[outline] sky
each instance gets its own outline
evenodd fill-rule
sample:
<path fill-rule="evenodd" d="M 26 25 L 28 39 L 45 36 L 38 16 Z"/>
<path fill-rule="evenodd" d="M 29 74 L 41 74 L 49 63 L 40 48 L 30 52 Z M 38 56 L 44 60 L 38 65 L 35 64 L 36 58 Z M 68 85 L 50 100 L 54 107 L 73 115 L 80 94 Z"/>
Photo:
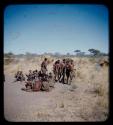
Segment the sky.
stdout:
<path fill-rule="evenodd" d="M 18 5 L 10 5 L 5 8 L 4 13 L 4 53 L 11 52 L 15 54 L 24 54 L 27 52 L 41 54 L 45 52 L 49 53 L 53 53 L 58 52 L 64 54 L 68 53 L 73 54 L 75 49 L 76 50 L 80 50 L 83 52 L 88 53 L 88 49 L 94 48 L 99 50 L 102 52 L 108 53 L 109 51 L 109 13 L 107 7 L 103 5 L 91 4 L 28 4 L 21 5 L 16 4 Z"/>

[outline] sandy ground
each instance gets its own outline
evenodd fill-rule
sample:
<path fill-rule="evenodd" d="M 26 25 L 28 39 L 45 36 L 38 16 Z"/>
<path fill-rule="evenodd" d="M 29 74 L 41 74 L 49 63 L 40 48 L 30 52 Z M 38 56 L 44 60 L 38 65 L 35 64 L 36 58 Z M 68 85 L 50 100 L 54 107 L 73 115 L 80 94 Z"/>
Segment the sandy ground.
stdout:
<path fill-rule="evenodd" d="M 7 72 L 5 72 L 6 80 L 4 83 L 4 116 L 6 120 L 11 121 L 32 121 L 37 121 L 35 122 L 42 121 L 44 122 L 49 121 L 105 121 L 107 118 L 108 113 L 108 109 L 106 108 L 102 108 L 105 106 L 100 106 L 100 99 L 102 99 L 102 97 L 97 95 L 96 93 L 92 92 L 92 86 L 91 81 L 94 79 L 92 78 L 89 80 L 82 80 L 83 75 L 80 76 L 81 80 L 77 79 L 73 81 L 72 85 L 68 85 L 60 83 L 55 83 L 55 87 L 49 92 L 41 92 L 43 91 L 35 92 L 26 92 L 21 90 L 21 88 L 23 88 L 25 84 L 24 82 L 20 83 L 21 82 L 13 82 L 14 80 L 14 73 L 10 74 Z M 107 85 L 107 78 L 105 82 L 105 79 L 104 81 Z M 81 69 L 82 73 L 84 72 L 83 69 Z M 84 78 L 88 79 L 85 75 Z M 101 77 L 98 74 L 99 78 Z M 103 72 L 104 71 L 100 72 L 103 73 Z M 104 74 L 105 75 L 108 73 Z"/>

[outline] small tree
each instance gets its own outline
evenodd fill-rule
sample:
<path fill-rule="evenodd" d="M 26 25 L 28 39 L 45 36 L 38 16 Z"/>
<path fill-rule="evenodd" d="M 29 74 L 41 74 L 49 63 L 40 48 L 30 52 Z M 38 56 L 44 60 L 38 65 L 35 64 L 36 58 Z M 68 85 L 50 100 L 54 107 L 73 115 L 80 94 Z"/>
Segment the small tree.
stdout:
<path fill-rule="evenodd" d="M 92 56 L 96 56 L 100 54 L 100 51 L 95 49 L 91 49 L 87 50 L 92 54 L 94 55 Z"/>
<path fill-rule="evenodd" d="M 78 50 L 73 51 L 76 53 L 77 56 L 78 54 L 79 53 L 82 51 Z"/>
<path fill-rule="evenodd" d="M 76 53 L 76 56 L 84 56 L 85 54 L 85 52 L 81 52 L 81 50 L 77 50 L 73 51 Z"/>
<path fill-rule="evenodd" d="M 76 50 L 74 51 L 75 53 L 82 52 L 80 50 Z"/>

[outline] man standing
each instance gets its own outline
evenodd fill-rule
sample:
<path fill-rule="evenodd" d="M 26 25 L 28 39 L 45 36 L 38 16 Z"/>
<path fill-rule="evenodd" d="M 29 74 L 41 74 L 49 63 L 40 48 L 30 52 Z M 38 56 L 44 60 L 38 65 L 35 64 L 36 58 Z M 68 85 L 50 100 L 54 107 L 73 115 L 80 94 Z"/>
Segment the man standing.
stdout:
<path fill-rule="evenodd" d="M 56 82 L 59 80 L 60 76 L 60 60 L 57 60 L 53 65 L 53 70 L 55 77 L 54 78 Z"/>
<path fill-rule="evenodd" d="M 60 77 L 59 82 L 65 83 L 65 82 L 64 78 L 65 80 L 66 70 L 65 72 L 66 68 L 66 60 L 64 58 L 63 60 L 60 64 L 60 68 L 61 72 L 60 73 Z"/>
<path fill-rule="evenodd" d="M 41 64 L 41 70 L 42 74 L 46 74 L 47 70 L 47 66 L 48 62 L 47 63 L 47 58 L 45 58 L 43 62 Z"/>

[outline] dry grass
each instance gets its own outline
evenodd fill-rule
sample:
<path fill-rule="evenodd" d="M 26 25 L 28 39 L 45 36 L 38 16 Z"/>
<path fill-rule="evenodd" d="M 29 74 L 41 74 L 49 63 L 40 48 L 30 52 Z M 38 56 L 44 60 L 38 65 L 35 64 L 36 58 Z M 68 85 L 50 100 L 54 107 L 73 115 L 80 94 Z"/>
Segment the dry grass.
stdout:
<path fill-rule="evenodd" d="M 45 97 L 41 96 L 43 100 L 44 99 L 48 99 L 48 103 L 43 111 L 40 107 L 40 109 L 35 111 L 35 113 L 31 112 L 32 115 L 34 120 L 33 121 L 84 121 L 104 121 L 107 119 L 109 112 L 108 110 L 109 106 L 108 93 L 109 95 L 109 67 L 107 66 L 101 67 L 96 64 L 99 62 L 99 58 L 84 58 L 74 57 L 72 58 L 74 61 L 76 70 L 75 73 L 75 78 L 70 86 L 69 85 L 55 84 L 55 88 L 49 93 L 49 96 Z M 42 60 L 46 57 L 44 56 L 40 57 L 38 57 L 30 59 L 31 60 L 25 59 L 19 59 L 18 61 L 14 61 L 10 63 L 4 63 L 8 65 L 4 65 L 4 70 L 6 75 L 9 74 L 13 77 L 17 70 L 21 70 L 25 73 L 27 73 L 29 69 L 33 70 L 37 69 L 40 70 L 40 67 Z M 48 72 L 52 71 L 52 66 L 56 59 L 57 58 L 51 58 L 49 55 L 48 59 L 49 58 Z M 28 118 L 32 121 L 31 116 L 29 113 L 29 118 L 28 116 L 24 117 L 24 116 L 17 119 L 18 122 L 18 120 L 22 121 L 23 120 L 27 121 Z M 49 104 L 52 106 L 48 107 L 48 105 Z M 35 95 L 32 95 L 32 99 L 33 97 Z"/>

